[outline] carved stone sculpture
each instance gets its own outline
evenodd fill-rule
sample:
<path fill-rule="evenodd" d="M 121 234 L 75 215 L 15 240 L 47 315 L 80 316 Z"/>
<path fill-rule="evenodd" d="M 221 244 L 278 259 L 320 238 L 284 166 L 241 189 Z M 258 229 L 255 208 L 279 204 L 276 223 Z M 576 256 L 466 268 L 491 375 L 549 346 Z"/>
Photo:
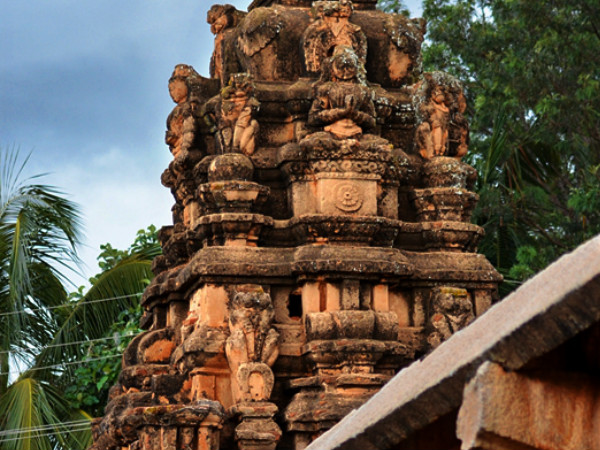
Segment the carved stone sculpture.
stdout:
<path fill-rule="evenodd" d="M 423 81 L 419 83 L 414 99 L 418 125 L 415 136 L 415 146 L 419 154 L 426 160 L 436 156 L 453 156 L 459 159 L 466 154 L 468 147 L 468 124 L 463 115 L 466 109 L 466 102 L 460 82 L 450 75 L 440 72 L 425 74 Z"/>
<path fill-rule="evenodd" d="M 195 109 L 197 106 L 190 98 L 190 94 L 192 90 L 191 86 L 200 76 L 191 65 L 177 64 L 169 81 L 169 92 L 172 99 L 177 104 L 167 119 L 167 128 L 165 140 L 171 152 L 176 159 L 181 152 L 187 152 L 192 145 L 194 140 L 197 127 L 195 115 Z"/>
<path fill-rule="evenodd" d="M 225 49 L 225 39 L 226 31 L 236 26 L 239 22 L 243 14 L 236 10 L 234 6 L 227 4 L 225 5 L 213 5 L 207 14 L 207 21 L 211 26 L 211 32 L 215 35 L 214 48 L 210 64 L 210 74 L 212 78 L 220 79 L 224 84 L 226 75 L 224 68 L 224 52 L 229 49 Z"/>
<path fill-rule="evenodd" d="M 375 107 L 373 102 L 371 90 L 367 87 L 362 74 L 362 65 L 359 58 L 350 47 L 340 47 L 332 57 L 326 61 L 321 80 L 325 81 L 316 88 L 315 97 L 308 115 L 308 122 L 310 126 L 321 127 L 337 139 L 359 138 L 364 132 L 375 128 Z"/>
<path fill-rule="evenodd" d="M 263 401 L 268 400 L 273 383 L 272 379 L 273 375 L 269 367 L 274 363 L 278 355 L 277 339 L 279 335 L 272 325 L 274 317 L 274 310 L 270 296 L 263 292 L 242 292 L 235 294 L 229 306 L 229 323 L 230 335 L 226 343 L 226 353 L 232 374 L 232 382 L 234 397 L 239 401 Z"/>
<path fill-rule="evenodd" d="M 377 10 L 375 1 L 254 0 L 243 14 L 230 5 L 216 5 L 207 13 L 215 38 L 210 79 L 199 76 L 190 65 L 177 65 L 168 86 L 176 105 L 168 119 L 166 140 L 174 157 L 161 179 L 174 195 L 173 224 L 163 227 L 159 234 L 163 254 L 152 263 L 155 276 L 141 298 L 143 333 L 133 339 L 124 353 L 121 375 L 111 394 L 104 418 L 94 421 L 95 450 L 276 450 L 300 450 L 374 395 L 389 379 L 492 306 L 501 277 L 475 247 L 484 231 L 468 221 L 479 197 L 472 192 L 476 170 L 459 160 L 469 146 L 465 99 L 457 79 L 438 72 L 422 75 L 419 66 L 424 23 Z"/>
<path fill-rule="evenodd" d="M 388 17 L 384 26 L 384 30 L 388 36 L 389 40 L 388 47 L 387 70 L 391 84 L 396 87 L 405 84 L 408 79 L 414 79 L 421 74 L 421 58 L 420 51 L 426 26 L 424 19 L 409 19 L 400 14 L 395 14 Z"/>
<path fill-rule="evenodd" d="M 431 304 L 432 314 L 430 318 L 430 331 L 427 340 L 431 348 L 435 348 L 454 333 L 465 327 L 475 319 L 473 305 L 466 290 L 457 288 L 447 287 L 440 287 L 433 290 L 432 295 Z"/>
<path fill-rule="evenodd" d="M 248 156 L 252 155 L 255 150 L 259 126 L 257 121 L 254 117 L 259 108 L 260 104 L 254 96 L 254 86 L 252 82 L 252 77 L 244 73 L 232 75 L 227 87 L 222 90 L 220 107 L 217 113 L 218 141 L 220 153 L 240 152 Z"/>
<path fill-rule="evenodd" d="M 271 367 L 279 355 L 278 343 L 279 333 L 273 328 L 274 310 L 270 296 L 259 288 L 235 294 L 229 305 L 229 322 L 230 336 L 226 339 L 225 350 L 231 372 L 231 382 L 233 398 L 236 404 L 233 409 L 235 413 L 240 415 L 241 422 L 236 429 L 236 439 L 240 450 L 255 448 L 274 449 L 282 432 L 272 418 L 278 408 L 269 401 L 274 384 L 274 376 Z M 262 433 L 256 432 L 262 429 Z"/>
<path fill-rule="evenodd" d="M 360 27 L 350 22 L 353 11 L 352 1 L 348 0 L 338 1 L 317 1 L 313 3 L 313 10 L 314 22 L 307 28 L 303 38 L 304 57 L 306 68 L 309 73 L 319 73 L 324 60 L 332 56 L 338 47 L 348 47 L 353 49 L 362 65 L 366 64 L 367 46 L 366 38 Z"/>

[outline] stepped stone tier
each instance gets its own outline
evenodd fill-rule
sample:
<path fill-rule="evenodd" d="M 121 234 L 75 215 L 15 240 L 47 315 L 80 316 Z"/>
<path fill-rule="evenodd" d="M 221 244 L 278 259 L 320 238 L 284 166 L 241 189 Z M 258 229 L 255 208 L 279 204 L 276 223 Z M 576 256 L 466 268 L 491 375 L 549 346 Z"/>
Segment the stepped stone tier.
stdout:
<path fill-rule="evenodd" d="M 177 64 L 169 81 L 169 91 L 176 105 L 167 120 L 166 142 L 174 158 L 161 177 L 174 196 L 173 225 L 160 229 L 163 256 L 154 259 L 155 278 L 142 297 L 144 332 L 133 340 L 123 355 L 123 369 L 118 384 L 112 388 L 105 416 L 95 421 L 93 450 L 250 449 L 302 449 L 353 410 L 364 403 L 401 369 L 439 345 L 493 304 L 501 277 L 475 248 L 484 231 L 468 221 L 479 197 L 471 191 L 477 173 L 460 159 L 468 150 L 468 125 L 463 115 L 466 106 L 460 83 L 448 74 L 421 72 L 420 50 L 425 30 L 425 21 L 376 11 L 374 0 L 349 1 L 255 0 L 244 13 L 229 5 L 213 5 L 207 17 L 215 38 L 209 78 L 201 77 L 190 65 Z"/>

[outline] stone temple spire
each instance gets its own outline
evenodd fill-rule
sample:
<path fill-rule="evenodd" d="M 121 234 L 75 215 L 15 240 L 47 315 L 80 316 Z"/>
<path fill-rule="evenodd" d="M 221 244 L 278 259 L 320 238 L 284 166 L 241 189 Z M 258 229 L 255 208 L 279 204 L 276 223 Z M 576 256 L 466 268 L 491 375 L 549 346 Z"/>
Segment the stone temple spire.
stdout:
<path fill-rule="evenodd" d="M 442 72 L 422 73 L 420 52 L 425 22 L 375 10 L 375 1 L 254 0 L 246 14 L 230 5 L 213 5 L 207 19 L 216 38 L 209 78 L 201 77 L 190 65 L 177 64 L 168 84 L 175 105 L 167 120 L 166 142 L 174 158 L 160 179 L 173 195 L 173 223 L 159 231 L 163 254 L 154 260 L 155 278 L 142 296 L 144 331 L 131 342 L 124 354 L 122 374 L 112 391 L 105 416 L 94 421 L 94 450 L 249 449 L 302 449 L 377 392 L 394 374 L 435 347 L 483 313 L 495 299 L 500 276 L 476 249 L 483 230 L 469 221 L 479 196 L 471 191 L 477 174 L 461 160 L 470 144 L 461 82 Z"/>

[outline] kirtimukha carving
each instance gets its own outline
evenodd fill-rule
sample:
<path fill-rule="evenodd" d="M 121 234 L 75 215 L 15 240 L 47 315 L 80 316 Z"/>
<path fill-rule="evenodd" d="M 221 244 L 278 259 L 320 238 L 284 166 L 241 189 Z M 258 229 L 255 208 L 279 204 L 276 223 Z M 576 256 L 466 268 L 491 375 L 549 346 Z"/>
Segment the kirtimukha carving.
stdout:
<path fill-rule="evenodd" d="M 501 277 L 476 249 L 484 230 L 468 221 L 479 197 L 472 191 L 476 170 L 459 160 L 469 148 L 465 98 L 458 80 L 440 72 L 421 74 L 420 51 L 425 23 L 376 10 L 376 1 L 254 0 L 245 14 L 228 5 L 215 5 L 207 14 L 215 39 L 210 78 L 201 77 L 190 65 L 177 65 L 168 86 L 176 106 L 168 117 L 166 141 L 174 157 L 160 179 L 174 194 L 173 222 L 158 233 L 163 252 L 153 263 L 154 278 L 142 296 L 144 332 L 132 340 L 125 351 L 118 383 L 112 388 L 105 416 L 94 421 L 94 450 L 301 450 L 370 398 L 399 371 L 427 353 L 492 305 Z"/>
<path fill-rule="evenodd" d="M 254 95 L 254 87 L 251 76 L 244 73 L 231 75 L 228 86 L 221 91 L 221 104 L 217 119 L 218 123 L 218 141 L 221 153 L 240 152 L 248 156 L 252 155 L 255 150 L 259 127 L 258 121 L 254 117 L 259 108 L 260 104 Z"/>
<path fill-rule="evenodd" d="M 316 88 L 315 98 L 308 115 L 308 125 L 322 128 L 338 139 L 358 138 L 366 131 L 372 130 L 375 126 L 375 109 L 372 92 L 367 86 L 363 77 L 363 67 L 358 56 L 350 47 L 338 47 L 334 55 L 325 62 L 321 79 L 323 83 Z"/>
<path fill-rule="evenodd" d="M 278 357 L 278 340 L 279 334 L 272 326 L 274 315 L 274 308 L 269 294 L 258 291 L 236 293 L 229 306 L 229 325 L 230 335 L 227 339 L 225 349 L 232 375 L 232 388 L 236 401 L 265 401 L 269 399 L 273 383 L 273 376 L 270 368 Z"/>
<path fill-rule="evenodd" d="M 437 156 L 453 156 L 459 159 L 467 153 L 468 147 L 469 131 L 468 124 L 463 114 L 466 109 L 466 102 L 460 82 L 455 78 L 442 72 L 424 73 L 424 80 L 419 83 L 414 98 L 415 109 L 418 123 L 415 136 L 415 145 L 418 152 L 425 160 Z"/>
<path fill-rule="evenodd" d="M 341 0 L 339 1 L 317 1 L 313 3 L 313 12 L 314 22 L 307 28 L 303 38 L 304 57 L 306 68 L 309 73 L 319 73 L 324 60 L 332 56 L 338 47 L 348 47 L 353 49 L 362 65 L 366 64 L 367 48 L 367 40 L 360 27 L 350 22 L 353 11 L 353 3 L 349 0 Z"/>

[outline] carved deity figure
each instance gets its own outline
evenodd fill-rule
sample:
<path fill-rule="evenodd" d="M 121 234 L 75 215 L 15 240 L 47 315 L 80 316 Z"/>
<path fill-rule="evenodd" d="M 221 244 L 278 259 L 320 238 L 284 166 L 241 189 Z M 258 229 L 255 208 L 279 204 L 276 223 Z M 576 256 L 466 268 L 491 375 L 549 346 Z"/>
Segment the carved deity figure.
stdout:
<path fill-rule="evenodd" d="M 431 304 L 431 316 L 429 320 L 429 333 L 427 340 L 431 348 L 437 347 L 454 333 L 469 325 L 475 318 L 472 303 L 465 289 L 446 287 L 438 287 L 433 290 Z"/>
<path fill-rule="evenodd" d="M 229 323 L 230 335 L 227 339 L 225 349 L 232 376 L 232 391 L 237 401 L 261 401 L 268 400 L 272 386 L 273 375 L 270 368 L 278 357 L 278 332 L 273 328 L 274 310 L 270 295 L 261 291 L 237 292 L 229 304 Z"/>
<path fill-rule="evenodd" d="M 194 142 L 197 129 L 197 124 L 195 116 L 197 105 L 191 95 L 193 83 L 201 77 L 191 65 L 179 64 L 175 68 L 168 84 L 170 96 L 177 105 L 175 107 L 169 115 L 167 119 L 167 129 L 165 137 L 165 141 L 174 157 L 177 158 L 180 154 L 188 151 Z"/>
<path fill-rule="evenodd" d="M 226 31 L 236 26 L 242 15 L 234 6 L 227 4 L 225 5 L 213 5 L 207 14 L 207 21 L 211 26 L 211 32 L 215 35 L 214 48 L 210 64 L 210 77 L 219 79 L 224 83 L 225 72 L 224 67 L 224 52 L 225 48 L 224 43 Z"/>
<path fill-rule="evenodd" d="M 308 125 L 320 127 L 337 139 L 359 138 L 366 131 L 375 127 L 375 109 L 372 92 L 366 85 L 364 78 L 364 69 L 359 58 L 351 48 L 347 47 L 337 48 L 335 55 L 325 61 L 321 78 L 322 82 L 317 85 L 314 100 L 308 116 Z"/>
<path fill-rule="evenodd" d="M 417 126 L 415 138 L 415 144 L 418 152 L 423 158 L 428 159 L 437 156 L 453 156 L 459 159 L 466 154 L 468 147 L 468 124 L 463 114 L 466 109 L 466 103 L 460 83 L 453 77 L 442 72 L 426 73 L 424 79 L 417 87 L 414 99 L 417 122 Z"/>
<path fill-rule="evenodd" d="M 313 3 L 313 13 L 314 21 L 306 30 L 303 37 L 304 56 L 307 72 L 312 73 L 319 73 L 324 60 L 332 56 L 338 47 L 348 47 L 353 49 L 362 65 L 366 64 L 367 46 L 367 40 L 360 27 L 350 22 L 353 11 L 353 3 L 349 0 L 340 0 L 338 1 L 318 1 Z"/>
<path fill-rule="evenodd" d="M 259 127 L 258 121 L 254 118 L 259 108 L 260 104 L 254 95 L 254 87 L 251 76 L 245 73 L 231 75 L 228 86 L 222 90 L 220 108 L 217 109 L 217 138 L 221 153 L 242 153 L 248 156 L 254 154 Z"/>

